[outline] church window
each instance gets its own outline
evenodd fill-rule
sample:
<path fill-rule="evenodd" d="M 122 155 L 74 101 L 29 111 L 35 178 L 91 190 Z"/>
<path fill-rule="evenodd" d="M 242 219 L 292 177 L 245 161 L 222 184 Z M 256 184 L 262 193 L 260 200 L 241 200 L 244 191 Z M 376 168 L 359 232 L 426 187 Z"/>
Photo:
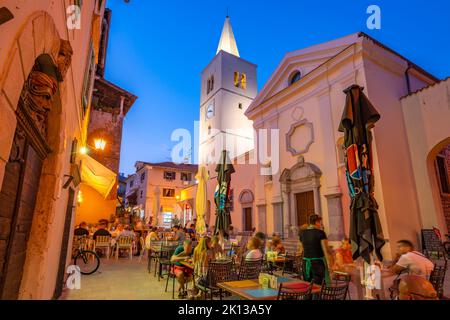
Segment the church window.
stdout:
<path fill-rule="evenodd" d="M 246 74 L 244 73 L 234 72 L 234 83 L 235 87 L 239 88 L 246 89 Z"/>
<path fill-rule="evenodd" d="M 207 80 L 207 94 L 208 94 L 213 91 L 214 87 L 214 77 L 212 74 Z"/>
<path fill-rule="evenodd" d="M 297 70 L 293 72 L 289 78 L 289 85 L 291 85 L 300 80 L 301 79 L 301 75 L 300 71 Z"/>
<path fill-rule="evenodd" d="M 242 103 L 239 103 L 238 106 L 239 110 L 240 109 L 244 108 L 242 107 Z"/>

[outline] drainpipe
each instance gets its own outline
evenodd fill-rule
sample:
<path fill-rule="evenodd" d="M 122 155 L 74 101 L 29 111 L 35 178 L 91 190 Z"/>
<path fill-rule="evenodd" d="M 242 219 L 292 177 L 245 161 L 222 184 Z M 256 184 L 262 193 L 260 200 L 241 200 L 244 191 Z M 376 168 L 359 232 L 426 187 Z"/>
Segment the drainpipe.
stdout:
<path fill-rule="evenodd" d="M 407 94 L 410 94 L 411 92 L 411 86 L 409 74 L 409 71 L 412 67 L 410 62 L 408 60 L 408 64 L 407 67 L 405 71 L 405 77 L 407 88 Z"/>

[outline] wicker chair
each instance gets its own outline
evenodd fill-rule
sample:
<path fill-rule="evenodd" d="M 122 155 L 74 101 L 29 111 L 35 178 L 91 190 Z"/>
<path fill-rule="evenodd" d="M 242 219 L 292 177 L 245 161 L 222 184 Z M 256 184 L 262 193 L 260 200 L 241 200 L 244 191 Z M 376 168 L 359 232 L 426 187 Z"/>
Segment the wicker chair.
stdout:
<path fill-rule="evenodd" d="M 311 282 L 306 291 L 304 290 L 297 290 L 286 288 L 283 287 L 283 283 L 279 284 L 279 288 L 277 300 L 311 300 L 312 296 L 311 294 L 313 285 L 313 282 L 312 284 Z"/>
<path fill-rule="evenodd" d="M 436 263 L 433 270 L 430 275 L 429 280 L 431 284 L 432 284 L 438 295 L 439 299 L 442 299 L 444 295 L 444 289 L 445 277 L 447 269 L 447 261 L 445 261 L 444 265 L 442 265 L 438 266 Z"/>
<path fill-rule="evenodd" d="M 212 301 L 214 294 L 219 294 L 220 299 L 222 299 L 222 288 L 217 287 L 217 283 L 231 281 L 236 280 L 237 277 L 233 271 L 233 264 L 232 260 L 228 260 L 224 261 L 220 260 L 213 260 L 209 262 L 207 273 L 207 285 L 204 286 L 196 284 L 196 286 L 199 290 L 203 292 L 205 301 L 207 297 L 208 292 Z"/>
<path fill-rule="evenodd" d="M 320 300 L 345 300 L 346 298 L 349 286 L 348 284 L 330 285 L 326 285 L 325 282 L 322 285 L 321 290 L 318 296 L 319 301 Z"/>
<path fill-rule="evenodd" d="M 93 250 L 95 253 L 96 249 L 106 249 L 106 253 L 107 259 L 109 259 L 111 252 L 111 237 L 109 236 L 97 236 L 95 241 L 94 243 Z"/>
<path fill-rule="evenodd" d="M 129 251 L 129 256 L 131 261 L 132 260 L 133 254 L 133 244 L 134 238 L 130 236 L 126 236 L 122 237 L 119 237 L 116 243 L 116 248 L 115 257 L 117 261 L 119 257 L 119 253 L 120 249 L 124 249 Z"/>
<path fill-rule="evenodd" d="M 262 258 L 260 259 L 256 259 L 250 260 L 246 259 L 242 259 L 240 265 L 238 275 L 238 280 L 254 279 L 258 279 L 262 266 Z"/>

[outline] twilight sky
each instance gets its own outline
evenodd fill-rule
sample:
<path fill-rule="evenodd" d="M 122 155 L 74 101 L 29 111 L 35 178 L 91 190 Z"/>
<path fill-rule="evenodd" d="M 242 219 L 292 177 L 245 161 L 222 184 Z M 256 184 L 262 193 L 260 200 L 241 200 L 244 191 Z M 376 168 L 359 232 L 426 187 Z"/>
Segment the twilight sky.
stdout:
<path fill-rule="evenodd" d="M 438 77 L 443 78 L 450 75 L 450 1 L 444 0 L 369 0 L 314 1 L 292 0 L 220 0 L 170 0 L 164 1 L 132 0 L 126 5 L 123 0 L 108 0 L 108 7 L 113 11 L 106 70 L 106 78 L 138 96 L 137 100 L 125 119 L 123 135 L 120 171 L 128 174 L 134 172 L 134 163 L 138 160 L 153 162 L 170 161 L 170 149 L 177 143 L 170 140 L 173 129 L 186 128 L 193 133 L 194 123 L 199 116 L 200 72 L 215 55 L 226 12 L 228 6 L 232 25 L 241 57 L 258 65 L 258 88 L 262 87 L 283 57 L 285 53 L 330 40 L 359 31 L 367 33 Z M 377 4 L 381 9 L 381 30 L 369 30 L 366 26 L 367 6 Z"/>

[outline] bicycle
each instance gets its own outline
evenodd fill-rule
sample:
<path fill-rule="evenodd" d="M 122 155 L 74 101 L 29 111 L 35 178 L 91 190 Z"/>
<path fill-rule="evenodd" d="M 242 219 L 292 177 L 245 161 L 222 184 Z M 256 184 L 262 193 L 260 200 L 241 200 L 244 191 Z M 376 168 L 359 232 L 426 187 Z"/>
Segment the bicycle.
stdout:
<path fill-rule="evenodd" d="M 98 269 L 100 265 L 100 259 L 97 253 L 93 251 L 84 249 L 86 241 L 85 236 L 80 239 L 79 244 L 74 257 L 74 264 L 80 268 L 80 273 L 84 275 L 89 275 L 95 273 Z"/>

